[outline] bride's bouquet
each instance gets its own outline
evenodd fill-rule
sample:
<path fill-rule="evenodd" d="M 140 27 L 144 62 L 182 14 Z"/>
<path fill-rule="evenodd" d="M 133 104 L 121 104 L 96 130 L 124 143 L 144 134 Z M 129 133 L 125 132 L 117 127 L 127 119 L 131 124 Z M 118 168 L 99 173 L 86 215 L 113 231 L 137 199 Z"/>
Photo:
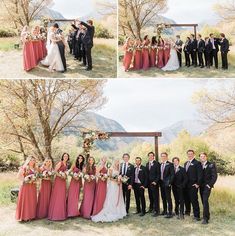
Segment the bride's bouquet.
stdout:
<path fill-rule="evenodd" d="M 96 179 L 96 176 L 94 175 L 90 175 L 86 174 L 85 176 L 84 174 L 84 180 L 88 182 L 90 182 Z"/>
<path fill-rule="evenodd" d="M 62 171 L 58 171 L 60 172 L 57 172 L 57 176 L 63 179 L 66 179 L 67 177 L 66 173 Z"/>
<path fill-rule="evenodd" d="M 24 177 L 24 183 L 35 183 L 37 179 L 37 174 L 31 174 Z"/>
<path fill-rule="evenodd" d="M 108 178 L 108 174 L 101 173 L 98 175 L 98 179 L 103 180 L 101 181 L 106 181 Z"/>
<path fill-rule="evenodd" d="M 126 176 L 122 176 L 121 178 L 121 182 L 125 184 L 127 184 L 127 183 L 129 179 L 130 178 Z"/>

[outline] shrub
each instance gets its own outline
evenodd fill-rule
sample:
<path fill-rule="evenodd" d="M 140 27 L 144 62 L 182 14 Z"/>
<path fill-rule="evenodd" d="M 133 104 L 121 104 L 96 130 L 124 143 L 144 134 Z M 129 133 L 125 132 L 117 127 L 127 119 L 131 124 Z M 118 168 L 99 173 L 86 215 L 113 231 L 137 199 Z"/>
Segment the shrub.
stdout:
<path fill-rule="evenodd" d="M 13 37 L 17 36 L 17 35 L 14 31 L 2 29 L 0 29 L 0 38 Z"/>
<path fill-rule="evenodd" d="M 19 170 L 18 169 L 20 165 L 20 161 L 19 158 L 13 155 L 8 155 L 5 157 L 0 157 L 0 172 L 11 171 Z"/>
<path fill-rule="evenodd" d="M 95 33 L 95 37 L 98 38 L 104 38 L 108 39 L 113 38 L 115 37 L 109 32 L 109 30 L 102 25 L 101 24 L 97 24 L 96 26 Z"/>

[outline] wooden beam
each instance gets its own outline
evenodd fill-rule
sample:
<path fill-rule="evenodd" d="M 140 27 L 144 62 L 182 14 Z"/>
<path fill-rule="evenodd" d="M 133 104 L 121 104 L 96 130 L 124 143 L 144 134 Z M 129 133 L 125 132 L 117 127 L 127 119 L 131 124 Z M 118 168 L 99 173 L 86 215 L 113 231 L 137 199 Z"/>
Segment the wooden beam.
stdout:
<path fill-rule="evenodd" d="M 73 22 L 76 20 L 74 19 L 50 19 L 50 22 L 54 22 L 58 21 L 63 22 Z"/>
<path fill-rule="evenodd" d="M 160 132 L 108 132 L 109 136 L 112 137 L 161 137 L 162 135 L 162 133 Z"/>

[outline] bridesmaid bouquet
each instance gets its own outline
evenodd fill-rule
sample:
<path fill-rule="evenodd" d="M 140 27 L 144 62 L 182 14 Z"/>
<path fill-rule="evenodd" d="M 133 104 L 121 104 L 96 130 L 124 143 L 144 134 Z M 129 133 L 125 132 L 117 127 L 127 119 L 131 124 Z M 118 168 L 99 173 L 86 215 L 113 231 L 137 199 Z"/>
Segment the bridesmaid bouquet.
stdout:
<path fill-rule="evenodd" d="M 158 50 L 163 50 L 165 48 L 161 46 L 160 46 L 156 48 L 158 48 Z"/>
<path fill-rule="evenodd" d="M 130 178 L 126 176 L 122 176 L 121 178 L 121 182 L 125 184 L 127 184 L 127 183 L 129 179 Z"/>
<path fill-rule="evenodd" d="M 35 183 L 37 179 L 37 175 L 35 174 L 31 174 L 24 177 L 24 183 Z"/>
<path fill-rule="evenodd" d="M 144 46 L 145 49 L 149 49 L 151 47 L 147 45 Z"/>
<path fill-rule="evenodd" d="M 52 178 L 55 174 L 55 172 L 53 171 L 44 170 L 43 172 L 39 174 L 39 178 L 45 179 Z"/>
<path fill-rule="evenodd" d="M 80 173 L 74 172 L 71 170 L 70 171 L 69 170 L 67 174 L 69 174 L 67 175 L 77 180 L 81 179 L 83 177 L 83 173 L 79 172 Z"/>
<path fill-rule="evenodd" d="M 108 178 L 108 174 L 106 174 L 100 173 L 98 177 L 100 179 L 103 181 L 106 181 Z"/>
<path fill-rule="evenodd" d="M 57 174 L 57 176 L 63 179 L 66 179 L 67 177 L 66 173 L 62 171 L 59 171 Z"/>
<path fill-rule="evenodd" d="M 90 175 L 86 174 L 85 176 L 84 174 L 84 180 L 88 182 L 90 182 L 96 179 L 96 176 L 94 175 Z"/>
<path fill-rule="evenodd" d="M 134 47 L 129 47 L 127 51 L 129 52 L 133 52 L 134 51 Z"/>
<path fill-rule="evenodd" d="M 138 45 L 136 45 L 135 48 L 135 50 L 142 50 L 142 46 Z"/>

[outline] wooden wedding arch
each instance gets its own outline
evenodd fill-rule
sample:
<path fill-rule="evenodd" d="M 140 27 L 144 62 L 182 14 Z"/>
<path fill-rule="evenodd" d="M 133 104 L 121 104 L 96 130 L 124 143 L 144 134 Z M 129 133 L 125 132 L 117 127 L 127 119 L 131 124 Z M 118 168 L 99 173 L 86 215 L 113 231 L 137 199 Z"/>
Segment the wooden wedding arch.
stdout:
<path fill-rule="evenodd" d="M 158 27 L 156 28 L 163 27 L 163 29 L 175 27 L 193 27 L 194 31 L 194 35 L 196 36 L 197 34 L 197 30 L 198 24 L 166 24 L 163 23 L 155 25 Z"/>
<path fill-rule="evenodd" d="M 85 151 L 88 155 L 94 140 L 106 140 L 112 137 L 153 137 L 154 139 L 154 145 L 155 157 L 157 161 L 159 158 L 159 137 L 162 137 L 162 133 L 160 132 L 104 132 L 94 131 L 90 131 L 88 132 L 84 132 L 82 133 L 84 140 L 83 147 Z M 90 135 L 89 139 L 85 137 L 88 135 Z M 93 132 L 94 134 L 91 133 Z M 87 153 L 86 151 L 87 148 Z"/>

